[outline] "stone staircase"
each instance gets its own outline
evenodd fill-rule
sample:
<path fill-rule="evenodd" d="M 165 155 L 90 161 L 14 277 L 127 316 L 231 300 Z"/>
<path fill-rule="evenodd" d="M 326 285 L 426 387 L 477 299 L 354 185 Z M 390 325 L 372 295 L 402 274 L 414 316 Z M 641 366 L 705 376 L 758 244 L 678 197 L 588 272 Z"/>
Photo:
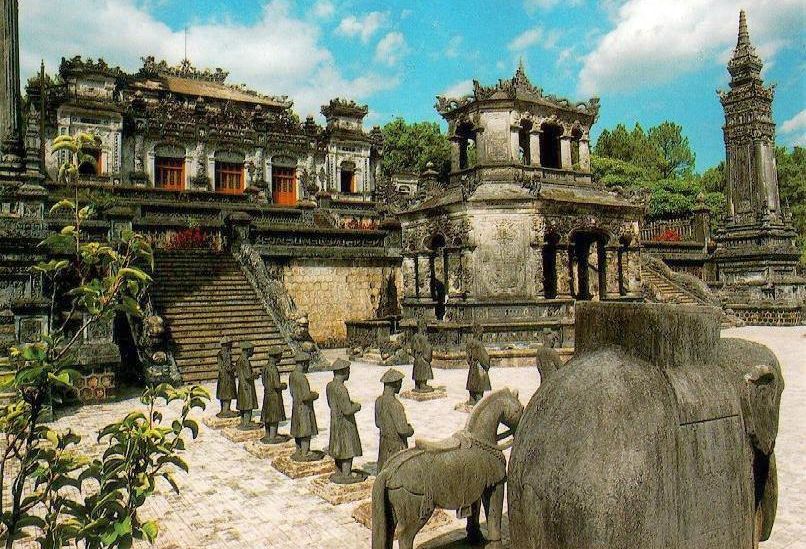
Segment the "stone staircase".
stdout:
<path fill-rule="evenodd" d="M 667 303 L 695 305 L 701 305 L 702 302 L 689 293 L 684 291 L 679 287 L 673 284 L 665 277 L 653 270 L 649 269 L 642 270 L 642 278 L 645 284 L 649 285 L 660 301 Z"/>
<path fill-rule="evenodd" d="M 267 362 L 269 347 L 280 346 L 285 350 L 280 364 L 281 370 L 290 371 L 294 365 L 294 354 L 235 260 L 230 254 L 191 250 L 193 251 L 163 251 L 156 254 L 152 297 L 155 309 L 164 319 L 167 334 L 174 348 L 174 356 L 184 382 L 195 382 L 217 379 L 217 357 L 221 338 L 226 335 L 233 339 L 233 361 L 240 356 L 239 342 L 249 340 L 254 344 L 253 367 L 257 370 Z"/>

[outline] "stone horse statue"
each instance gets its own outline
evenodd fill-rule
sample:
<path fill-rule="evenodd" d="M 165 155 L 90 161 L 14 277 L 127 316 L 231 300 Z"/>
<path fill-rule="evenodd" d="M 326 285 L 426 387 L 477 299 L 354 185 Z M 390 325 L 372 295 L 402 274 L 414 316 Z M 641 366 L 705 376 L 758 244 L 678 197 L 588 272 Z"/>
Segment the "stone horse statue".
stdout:
<path fill-rule="evenodd" d="M 372 496 L 372 549 L 391 549 L 396 528 L 399 524 L 399 549 L 411 549 L 416 535 L 428 521 L 436 508 L 457 510 L 458 516 L 467 518 L 468 539 L 475 543 L 483 540 L 479 524 L 480 506 L 484 504 L 489 540 L 494 543 L 488 547 L 500 546 L 504 491 L 506 479 L 506 460 L 502 452 L 511 445 L 511 441 L 499 444 L 500 440 L 514 434 L 523 412 L 523 407 L 519 401 L 517 391 L 502 389 L 490 394 L 476 405 L 464 428 L 443 441 L 433 442 L 417 440 L 415 447 L 398 452 L 388 460 L 374 482 Z M 498 435 L 498 426 L 502 423 L 510 429 Z"/>

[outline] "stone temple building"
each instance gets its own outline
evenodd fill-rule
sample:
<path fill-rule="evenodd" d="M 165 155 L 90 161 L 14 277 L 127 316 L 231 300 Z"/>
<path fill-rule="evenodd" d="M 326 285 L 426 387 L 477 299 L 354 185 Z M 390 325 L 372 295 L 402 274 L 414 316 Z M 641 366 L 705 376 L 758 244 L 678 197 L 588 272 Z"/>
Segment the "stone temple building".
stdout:
<path fill-rule="evenodd" d="M 448 184 L 421 182 L 420 201 L 399 213 L 403 235 L 403 317 L 434 319 L 435 336 L 458 343 L 474 322 L 484 325 L 488 342 L 502 344 L 541 340 L 553 332 L 561 345 L 571 347 L 574 300 L 607 299 L 635 299 L 640 294 L 639 279 L 638 233 L 644 207 L 597 185 L 591 179 L 589 133 L 599 113 L 598 98 L 578 103 L 548 95 L 531 83 L 521 65 L 513 77 L 488 87 L 475 82 L 472 95 L 459 98 L 438 97 L 437 110 L 446 119 L 452 148 L 452 166 Z"/>

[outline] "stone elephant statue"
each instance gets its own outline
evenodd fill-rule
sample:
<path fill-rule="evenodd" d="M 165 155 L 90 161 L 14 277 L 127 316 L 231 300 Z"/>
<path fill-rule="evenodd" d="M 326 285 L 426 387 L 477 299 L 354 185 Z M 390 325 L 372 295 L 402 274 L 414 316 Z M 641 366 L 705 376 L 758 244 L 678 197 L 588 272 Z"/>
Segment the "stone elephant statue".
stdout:
<path fill-rule="evenodd" d="M 576 307 L 576 356 L 543 383 L 526 408 L 514 441 L 508 472 L 508 501 L 512 547 L 527 549 L 608 547 L 613 548 L 752 548 L 769 536 L 775 516 L 777 489 L 774 450 L 783 381 L 777 359 L 765 346 L 741 340 L 720 339 L 718 318 L 713 308 L 660 304 L 578 303 Z"/>

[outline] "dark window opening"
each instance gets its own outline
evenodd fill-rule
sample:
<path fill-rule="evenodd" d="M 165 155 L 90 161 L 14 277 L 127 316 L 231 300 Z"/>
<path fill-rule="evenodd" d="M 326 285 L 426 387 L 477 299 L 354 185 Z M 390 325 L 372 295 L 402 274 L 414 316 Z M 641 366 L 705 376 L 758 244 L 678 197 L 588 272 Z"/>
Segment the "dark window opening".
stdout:
<path fill-rule="evenodd" d="M 528 121 L 524 121 L 518 132 L 519 152 L 519 160 L 524 165 L 531 165 L 531 150 L 530 146 L 531 138 L 532 123 Z"/>
<path fill-rule="evenodd" d="M 102 158 L 100 149 L 92 149 L 84 151 L 85 156 L 82 160 L 79 166 L 79 175 L 98 175 L 102 174 Z"/>
<path fill-rule="evenodd" d="M 558 238 L 555 234 L 548 238 L 542 250 L 543 279 L 544 297 L 547 299 L 553 299 L 557 297 L 557 250 Z"/>
<path fill-rule="evenodd" d="M 559 169 L 561 166 L 560 141 L 563 131 L 561 127 L 553 124 L 547 124 L 542 127 L 542 133 L 540 141 L 540 155 L 541 165 L 546 168 Z"/>
<path fill-rule="evenodd" d="M 456 134 L 459 144 L 459 164 L 458 169 L 463 170 L 475 166 L 476 162 L 476 133 L 471 124 L 465 123 L 457 127 Z"/>
<path fill-rule="evenodd" d="M 354 188 L 355 178 L 355 172 L 348 169 L 342 168 L 341 172 L 340 187 L 340 191 L 343 193 L 351 193 L 355 192 Z"/>

